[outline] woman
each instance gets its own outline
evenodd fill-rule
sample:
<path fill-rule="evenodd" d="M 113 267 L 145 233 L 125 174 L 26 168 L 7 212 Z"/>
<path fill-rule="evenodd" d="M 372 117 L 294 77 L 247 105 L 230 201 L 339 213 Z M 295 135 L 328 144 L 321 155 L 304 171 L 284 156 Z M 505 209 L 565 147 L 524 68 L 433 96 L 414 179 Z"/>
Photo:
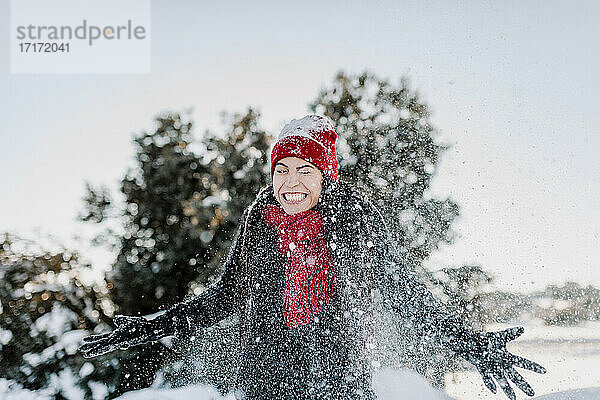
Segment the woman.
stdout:
<path fill-rule="evenodd" d="M 381 215 L 358 189 L 338 180 L 338 166 L 335 144 L 337 136 L 330 121 L 318 115 L 308 115 L 285 126 L 271 152 L 270 166 L 272 185 L 262 190 L 255 201 L 244 212 L 238 233 L 225 264 L 221 279 L 192 300 L 178 304 L 152 320 L 141 317 L 115 316 L 117 329 L 113 332 L 87 337 L 81 351 L 87 358 L 172 335 L 184 335 L 197 326 L 208 327 L 233 313 L 239 317 L 239 362 L 236 397 L 250 399 L 376 399 L 371 384 L 371 359 L 377 347 L 373 330 L 376 325 L 378 312 L 385 310 L 397 313 L 414 332 L 437 340 L 476 366 L 488 388 L 496 394 L 496 381 L 510 399 L 516 398 L 507 378 L 528 395 L 533 396 L 533 390 L 513 366 L 544 373 L 544 367 L 507 352 L 505 344 L 523 333 L 523 328 L 514 328 L 499 332 L 477 333 L 464 328 L 458 318 L 448 313 L 405 265 L 393 245 Z"/>

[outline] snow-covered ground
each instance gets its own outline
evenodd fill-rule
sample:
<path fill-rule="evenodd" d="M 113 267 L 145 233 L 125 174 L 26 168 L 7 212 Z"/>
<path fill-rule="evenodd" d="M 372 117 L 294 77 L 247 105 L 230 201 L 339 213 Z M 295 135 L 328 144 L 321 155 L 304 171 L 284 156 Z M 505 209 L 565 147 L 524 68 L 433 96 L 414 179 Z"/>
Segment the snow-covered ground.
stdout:
<path fill-rule="evenodd" d="M 600 399 L 600 388 L 588 388 L 584 389 L 578 389 L 555 393 L 537 397 L 532 400 L 583 400 Z"/>
<path fill-rule="evenodd" d="M 583 326 L 564 328 L 558 327 L 528 326 L 524 335 L 516 341 L 509 344 L 509 350 L 540 363 L 547 368 L 548 373 L 541 375 L 526 371 L 522 372 L 536 391 L 536 400 L 600 400 L 600 329 L 600 323 L 590 323 Z M 374 375 L 374 386 L 380 400 L 405 399 L 440 400 L 470 400 L 474 399 L 487 400 L 506 399 L 500 394 L 494 395 L 485 388 L 478 373 L 474 371 L 463 371 L 446 375 L 446 395 L 429 386 L 424 379 L 411 371 L 395 371 L 384 369 Z M 163 389 L 156 387 L 128 393 L 120 397 L 119 400 L 234 400 L 232 395 L 223 397 L 213 388 L 198 385 L 175 389 Z M 33 393 L 19 388 L 8 381 L 0 378 L 0 400 L 48 400 L 52 391 Z M 504 325 L 487 328 L 487 330 L 503 329 Z M 529 398 L 518 391 L 517 399 Z M 69 400 L 81 400 L 75 396 Z"/>
<path fill-rule="evenodd" d="M 411 371 L 397 371 L 386 369 L 382 369 L 374 378 L 374 386 L 380 400 L 414 399 L 427 400 L 451 400 L 448 396 L 434 389 L 421 377 L 417 374 Z M 211 388 L 199 385 L 195 385 L 173 390 L 152 388 L 142 390 L 134 392 L 130 392 L 118 398 L 118 400 L 153 400 L 157 399 L 164 400 L 235 400 L 234 396 L 230 394 L 226 396 L 221 396 L 218 392 Z"/>

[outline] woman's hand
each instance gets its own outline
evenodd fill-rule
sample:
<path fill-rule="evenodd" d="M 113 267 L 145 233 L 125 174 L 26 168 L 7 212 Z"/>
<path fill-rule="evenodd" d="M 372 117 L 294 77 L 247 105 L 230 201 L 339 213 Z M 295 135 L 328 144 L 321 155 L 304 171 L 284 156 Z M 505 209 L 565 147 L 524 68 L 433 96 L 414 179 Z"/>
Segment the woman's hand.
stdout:
<path fill-rule="evenodd" d="M 514 367 L 524 368 L 542 374 L 546 372 L 545 368 L 536 363 L 510 353 L 506 348 L 506 343 L 519 337 L 524 331 L 524 327 L 518 327 L 495 332 L 489 332 L 473 333 L 465 344 L 465 349 L 460 352 L 462 356 L 476 367 L 483 378 L 484 383 L 489 390 L 496 394 L 497 390 L 494 380 L 499 384 L 508 398 L 512 400 L 516 399 L 514 391 L 507 381 L 509 379 L 522 391 L 529 396 L 534 396 L 534 391 L 521 375 L 516 371 Z"/>
<path fill-rule="evenodd" d="M 118 328 L 111 332 L 97 335 L 93 335 L 83 338 L 84 343 L 79 349 L 85 358 L 92 358 L 118 349 L 125 350 L 132 346 L 159 339 L 165 336 L 164 329 L 158 327 L 154 320 L 148 320 L 143 317 L 116 315 L 113 321 Z"/>

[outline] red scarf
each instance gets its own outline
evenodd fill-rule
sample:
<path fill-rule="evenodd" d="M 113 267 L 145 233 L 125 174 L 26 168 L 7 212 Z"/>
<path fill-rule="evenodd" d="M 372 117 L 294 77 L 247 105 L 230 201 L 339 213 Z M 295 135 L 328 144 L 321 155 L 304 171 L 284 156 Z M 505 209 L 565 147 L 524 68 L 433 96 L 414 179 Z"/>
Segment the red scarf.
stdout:
<path fill-rule="evenodd" d="M 334 272 L 329 252 L 322 234 L 323 228 L 320 213 L 314 210 L 309 210 L 293 215 L 289 215 L 280 207 L 273 205 L 267 205 L 263 212 L 264 221 L 277 231 L 279 238 L 278 246 L 281 253 L 287 256 L 285 271 L 285 279 L 283 304 L 284 320 L 290 328 L 309 323 L 314 315 L 324 310 L 330 299 L 333 291 Z"/>

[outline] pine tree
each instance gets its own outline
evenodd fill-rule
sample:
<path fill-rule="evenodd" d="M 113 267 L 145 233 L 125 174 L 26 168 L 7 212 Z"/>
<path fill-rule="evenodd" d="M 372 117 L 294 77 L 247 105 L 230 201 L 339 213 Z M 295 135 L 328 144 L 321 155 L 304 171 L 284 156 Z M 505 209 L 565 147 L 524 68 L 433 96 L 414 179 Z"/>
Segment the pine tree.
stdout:
<path fill-rule="evenodd" d="M 135 138 L 137 167 L 129 172 L 122 182 L 121 190 L 125 197 L 125 226 L 119 254 L 109 278 L 114 284 L 113 295 L 121 313 L 130 315 L 149 314 L 180 301 L 187 295 L 192 283 L 202 287 L 219 275 L 220 262 L 227 253 L 243 210 L 253 199 L 260 188 L 266 184 L 265 157 L 268 141 L 266 134 L 257 127 L 258 114 L 250 108 L 247 113 L 230 116 L 228 121 L 229 127 L 224 137 L 207 132 L 196 142 L 191 135 L 192 122 L 184 122 L 179 114 L 170 114 L 157 118 L 158 126 L 155 131 Z"/>
<path fill-rule="evenodd" d="M 216 250 L 215 256 L 212 260 L 215 269 L 221 273 L 220 268 L 230 247 L 233 234 L 237 231 L 243 211 L 255 198 L 259 190 L 268 183 L 269 178 L 266 154 L 272 138 L 259 127 L 259 114 L 251 108 L 244 113 L 224 114 L 223 121 L 226 127 L 224 135 L 211 135 L 206 137 L 206 146 L 211 159 L 208 165 L 214 184 L 221 188 L 224 203 L 215 204 L 215 214 L 223 216 L 223 223 L 220 230 L 215 231 L 212 243 Z M 209 329 L 202 329 L 194 335 L 193 342 L 185 339 L 177 342 L 175 346 L 185 362 L 172 363 L 165 372 L 165 378 L 173 385 L 178 386 L 194 383 L 202 383 L 214 385 L 224 394 L 233 388 L 238 348 L 237 343 L 237 327 L 234 321 L 224 321 Z M 209 284 L 205 282 L 198 282 L 201 286 Z M 195 207 L 200 213 L 203 208 Z"/>
<path fill-rule="evenodd" d="M 338 155 L 340 159 L 340 176 L 364 189 L 372 200 L 382 211 L 406 262 L 416 268 L 441 242 L 450 242 L 452 235 L 450 225 L 459 213 L 458 206 L 449 199 L 440 200 L 429 198 L 427 191 L 438 164 L 440 155 L 447 147 L 436 143 L 437 130 L 431 125 L 429 108 L 408 85 L 408 81 L 405 77 L 396 85 L 367 72 L 354 75 L 340 71 L 329 86 L 322 90 L 310 106 L 311 111 L 328 116 L 334 123 L 338 137 Z"/>
<path fill-rule="evenodd" d="M 135 138 L 137 165 L 122 179 L 121 190 L 125 198 L 125 224 L 118 257 L 109 276 L 114 285 L 113 294 L 119 312 L 128 315 L 150 314 L 165 306 L 181 301 L 187 292 L 189 282 L 201 276 L 205 279 L 213 273 L 204 268 L 208 260 L 210 237 L 203 235 L 213 216 L 192 214 L 189 208 L 190 202 L 212 196 L 215 191 L 207 177 L 208 170 L 199 157 L 188 149 L 192 140 L 190 132 L 192 123 L 183 121 L 179 115 L 170 114 L 156 118 L 157 127 L 152 133 L 144 133 Z"/>
<path fill-rule="evenodd" d="M 31 242 L 6 233 L 0 239 L 0 377 L 14 381 L 16 385 L 34 391 L 38 391 L 50 398 L 58 400 L 69 398 L 72 393 L 77 393 L 81 398 L 92 399 L 94 391 L 109 394 L 115 391 L 117 372 L 120 368 L 119 361 L 106 356 L 86 361 L 77 351 L 80 339 L 97 326 L 105 329 L 112 306 L 107 297 L 106 285 L 84 282 L 82 274 L 89 273 L 90 266 L 81 262 L 78 253 L 68 250 L 48 251 Z"/>
<path fill-rule="evenodd" d="M 371 73 L 350 74 L 340 71 L 329 86 L 324 88 L 310 105 L 311 111 L 328 117 L 333 121 L 339 140 L 337 145 L 341 177 L 361 187 L 382 212 L 392 235 L 408 267 L 415 269 L 425 280 L 428 274 L 422 267 L 422 261 L 443 242 L 449 243 L 452 239 L 451 223 L 459 213 L 458 206 L 450 199 L 434 199 L 429 197 L 427 192 L 441 154 L 446 148 L 436 142 L 437 131 L 430 122 L 430 113 L 427 106 L 409 86 L 405 77 L 396 85 Z M 409 330 L 401 328 L 396 332 L 386 333 L 388 338 L 396 342 L 391 344 L 399 358 L 390 364 L 394 366 L 413 368 L 438 386 L 443 386 L 443 373 L 452 366 L 450 352 L 418 337 Z"/>
<path fill-rule="evenodd" d="M 252 203 L 260 189 L 268 184 L 269 180 L 268 169 L 266 157 L 267 150 L 271 142 L 269 135 L 259 127 L 260 114 L 250 107 L 245 113 L 222 114 L 225 131 L 223 135 L 207 134 L 202 140 L 210 157 L 210 161 L 207 165 L 208 172 L 207 176 L 222 201 L 212 203 L 212 209 L 208 212 L 219 217 L 219 224 L 211 232 L 212 237 L 211 247 L 215 252 L 209 261 L 213 270 L 220 272 L 221 265 L 228 252 L 234 235 L 238 228 L 241 216 L 245 208 Z M 193 207 L 201 213 L 206 213 L 205 207 L 196 202 Z M 207 281 L 199 279 L 201 284 Z"/>
<path fill-rule="evenodd" d="M 135 136 L 136 152 L 136 167 L 130 170 L 122 180 L 121 191 L 126 200 L 120 218 L 123 222 L 123 235 L 120 239 L 119 253 L 108 278 L 113 286 L 111 295 L 119 313 L 127 315 L 149 315 L 199 293 L 220 275 L 222 263 L 228 252 L 242 213 L 267 181 L 265 153 L 269 144 L 269 137 L 258 127 L 259 113 L 249 108 L 244 114 L 222 115 L 226 129 L 223 135 L 207 132 L 198 138 L 192 137 L 192 123 L 187 115 L 168 113 L 156 119 L 156 129 Z M 166 359 L 180 358 L 160 343 L 131 349 L 119 355 L 124 359 L 118 393 L 149 386 Z M 116 215 L 110 194 L 88 185 L 84 211 L 80 219 L 101 223 L 110 214 Z"/>
<path fill-rule="evenodd" d="M 482 309 L 481 299 L 482 295 L 482 288 L 492 282 L 492 277 L 484 271 L 482 267 L 477 265 L 464 265 L 464 266 L 452 268 L 443 268 L 428 275 L 429 280 L 436 288 L 439 296 L 453 313 L 460 316 L 472 329 L 483 329 L 483 325 L 481 315 L 486 311 Z"/>

